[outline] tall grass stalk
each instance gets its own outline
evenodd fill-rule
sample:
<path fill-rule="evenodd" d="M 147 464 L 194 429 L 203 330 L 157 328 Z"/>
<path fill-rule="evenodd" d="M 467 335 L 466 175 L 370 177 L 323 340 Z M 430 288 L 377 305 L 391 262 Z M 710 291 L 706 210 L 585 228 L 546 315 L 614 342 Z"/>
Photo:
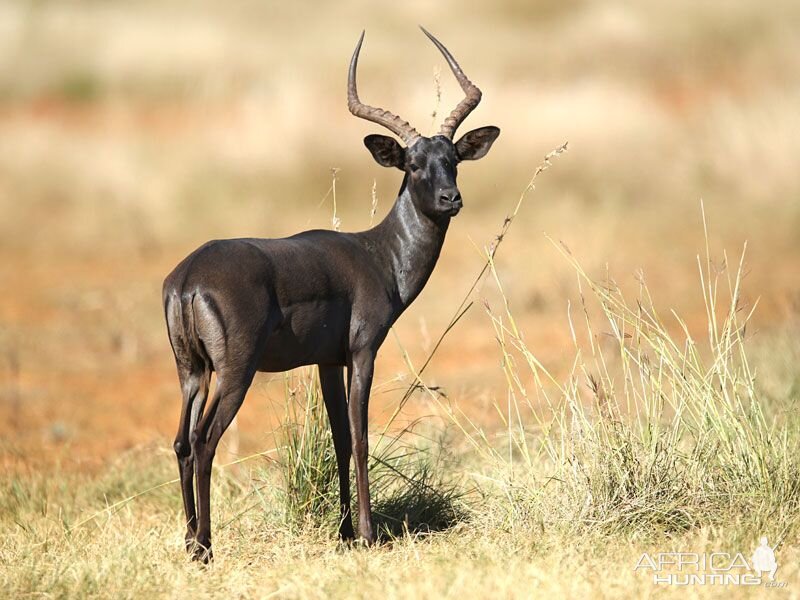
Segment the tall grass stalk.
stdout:
<path fill-rule="evenodd" d="M 590 276 L 565 245 L 552 242 L 575 272 L 580 300 L 579 312 L 568 306 L 568 321 L 575 352 L 569 371 L 564 376 L 551 371 L 538 359 L 516 321 L 491 254 L 487 253 L 491 271 L 503 298 L 500 310 L 485 304 L 502 356 L 508 387 L 507 402 L 496 406 L 506 428 L 506 443 L 498 446 L 477 429 L 470 435 L 493 457 L 491 472 L 501 474 L 502 495 L 509 500 L 507 519 L 533 514 L 543 527 L 590 528 L 636 535 L 677 532 L 742 518 L 754 532 L 770 534 L 779 543 L 796 527 L 793 516 L 800 504 L 800 455 L 795 421 L 774 417 L 759 392 L 756 374 L 748 359 L 746 330 L 756 306 L 746 308 L 741 298 L 745 251 L 731 269 L 726 254 L 720 267 L 712 263 L 707 234 L 705 256 L 698 256 L 699 277 L 707 318 L 706 339 L 697 338 L 675 310 L 662 318 L 643 278 L 639 278 L 638 293 L 632 301 L 608 275 L 601 283 Z M 586 335 L 576 323 L 579 317 Z"/>

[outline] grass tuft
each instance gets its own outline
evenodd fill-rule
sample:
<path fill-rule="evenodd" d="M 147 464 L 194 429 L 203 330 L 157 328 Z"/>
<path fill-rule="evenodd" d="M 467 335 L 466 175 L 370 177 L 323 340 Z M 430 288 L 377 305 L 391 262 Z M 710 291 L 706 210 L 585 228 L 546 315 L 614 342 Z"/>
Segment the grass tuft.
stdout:
<path fill-rule="evenodd" d="M 414 426 L 408 426 L 393 436 L 385 432 L 371 440 L 369 471 L 374 520 L 380 539 L 385 541 L 407 534 L 422 534 L 446 530 L 465 520 L 467 514 L 465 504 L 467 493 L 454 476 L 446 454 L 443 439 L 418 435 Z M 286 416 L 281 431 L 277 464 L 280 477 L 279 497 L 287 524 L 291 526 L 338 526 L 339 511 L 338 507 L 339 489 L 336 460 L 331 433 L 316 369 L 303 369 L 287 375 L 285 388 Z M 357 515 L 354 478 L 351 469 L 352 514 Z"/>
<path fill-rule="evenodd" d="M 320 525 L 338 517 L 338 487 L 337 466 L 332 437 L 316 369 L 304 369 L 294 373 L 287 374 L 285 380 L 285 415 L 281 429 L 277 462 L 281 480 L 280 493 L 287 524 L 305 524 L 310 520 L 315 524 Z"/>
<path fill-rule="evenodd" d="M 579 335 L 571 308 L 568 313 L 575 353 L 568 373 L 559 376 L 543 365 L 517 325 L 497 271 L 490 257 L 492 273 L 504 299 L 501 311 L 486 305 L 503 358 L 503 367 L 509 384 L 507 405 L 495 407 L 506 423 L 505 444 L 501 449 L 477 428 L 472 435 L 474 445 L 481 445 L 494 471 L 504 475 L 496 479 L 509 521 L 536 520 L 542 528 L 553 527 L 575 534 L 600 531 L 632 538 L 670 536 L 738 520 L 749 535 L 769 534 L 779 546 L 797 533 L 796 509 L 800 504 L 800 435 L 796 419 L 787 419 L 761 392 L 748 353 L 747 327 L 756 306 L 745 306 L 741 296 L 745 252 L 734 269 L 714 267 L 707 242 L 705 260 L 698 259 L 700 282 L 707 315 L 705 338 L 697 337 L 674 310 L 663 320 L 642 277 L 634 299 L 606 275 L 605 281 L 594 281 L 565 246 L 554 244 L 577 274 L 580 318 L 586 330 Z"/>

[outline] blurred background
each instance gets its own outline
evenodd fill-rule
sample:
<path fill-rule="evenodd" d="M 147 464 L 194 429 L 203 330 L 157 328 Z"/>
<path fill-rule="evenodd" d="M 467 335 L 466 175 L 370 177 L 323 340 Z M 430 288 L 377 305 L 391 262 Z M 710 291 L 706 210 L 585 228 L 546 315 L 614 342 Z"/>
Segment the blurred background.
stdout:
<path fill-rule="evenodd" d="M 149 444 L 169 450 L 179 411 L 179 389 L 163 321 L 161 281 L 180 259 L 207 239 L 244 236 L 279 237 L 312 227 L 332 227 L 334 170 L 336 214 L 344 231 L 370 227 L 374 186 L 378 220 L 389 210 L 402 176 L 375 165 L 360 140 L 380 128 L 348 115 L 345 94 L 347 64 L 361 28 L 368 30 L 358 72 L 362 100 L 398 113 L 429 135 L 462 97 L 442 58 L 416 27 L 423 23 L 448 46 L 485 98 L 459 131 L 492 123 L 503 131 L 488 157 L 459 170 L 465 209 L 452 224 L 440 263 L 424 292 L 396 325 L 397 338 L 417 366 L 423 362 L 483 264 L 480 250 L 491 242 L 544 155 L 569 140 L 569 150 L 541 177 L 497 255 L 498 272 L 530 347 L 555 371 L 568 371 L 573 350 L 566 308 L 578 298 L 574 272 L 542 233 L 564 242 L 590 273 L 635 290 L 643 273 L 660 308 L 677 310 L 702 337 L 705 318 L 696 260 L 705 251 L 701 199 L 707 215 L 711 253 L 720 270 L 748 244 L 744 298 L 750 307 L 760 297 L 752 335 L 763 345 L 797 328 L 800 293 L 800 3 L 786 0 L 713 3 L 688 0 L 623 2 L 502 0 L 467 7 L 462 2 L 200 2 L 184 0 L 125 2 L 1 1 L 0 7 L 0 463 L 3 469 L 95 469 L 130 449 Z M 426 373 L 427 383 L 442 386 L 450 401 L 488 427 L 497 419 L 490 402 L 507 394 L 494 333 L 479 301 L 448 337 Z M 260 374 L 240 414 L 234 454 L 270 448 L 283 403 L 282 376 Z M 379 358 L 371 419 L 378 423 L 396 406 L 409 380 L 396 337 L 389 335 Z M 434 410 L 422 394 L 403 409 L 407 420 Z M 489 279 L 473 297 L 496 302 L 495 284 Z"/>

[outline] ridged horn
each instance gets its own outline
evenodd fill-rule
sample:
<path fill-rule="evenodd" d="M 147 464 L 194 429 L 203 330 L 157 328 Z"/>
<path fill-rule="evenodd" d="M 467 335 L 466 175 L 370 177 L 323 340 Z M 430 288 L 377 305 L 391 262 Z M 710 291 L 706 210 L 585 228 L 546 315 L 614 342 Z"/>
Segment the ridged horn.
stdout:
<path fill-rule="evenodd" d="M 361 102 L 358 96 L 356 78 L 358 60 L 365 34 L 363 30 L 350 61 L 347 93 L 349 110 L 355 116 L 381 125 L 398 135 L 409 147 L 421 136 L 408 122 L 390 112 L 383 109 L 366 105 Z"/>

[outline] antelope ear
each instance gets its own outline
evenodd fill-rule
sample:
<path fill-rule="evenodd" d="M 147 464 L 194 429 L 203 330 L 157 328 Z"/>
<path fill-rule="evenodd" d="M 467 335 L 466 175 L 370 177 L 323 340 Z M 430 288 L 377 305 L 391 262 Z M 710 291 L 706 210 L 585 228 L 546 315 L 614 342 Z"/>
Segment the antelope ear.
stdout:
<path fill-rule="evenodd" d="M 374 134 L 364 137 L 364 144 L 371 153 L 376 162 L 382 166 L 387 167 L 394 167 L 403 170 L 405 165 L 405 150 L 394 138 L 382 135 Z"/>
<path fill-rule="evenodd" d="M 500 129 L 493 126 L 486 126 L 468 132 L 461 137 L 455 144 L 456 152 L 459 160 L 477 160 L 485 156 L 500 133 Z"/>

